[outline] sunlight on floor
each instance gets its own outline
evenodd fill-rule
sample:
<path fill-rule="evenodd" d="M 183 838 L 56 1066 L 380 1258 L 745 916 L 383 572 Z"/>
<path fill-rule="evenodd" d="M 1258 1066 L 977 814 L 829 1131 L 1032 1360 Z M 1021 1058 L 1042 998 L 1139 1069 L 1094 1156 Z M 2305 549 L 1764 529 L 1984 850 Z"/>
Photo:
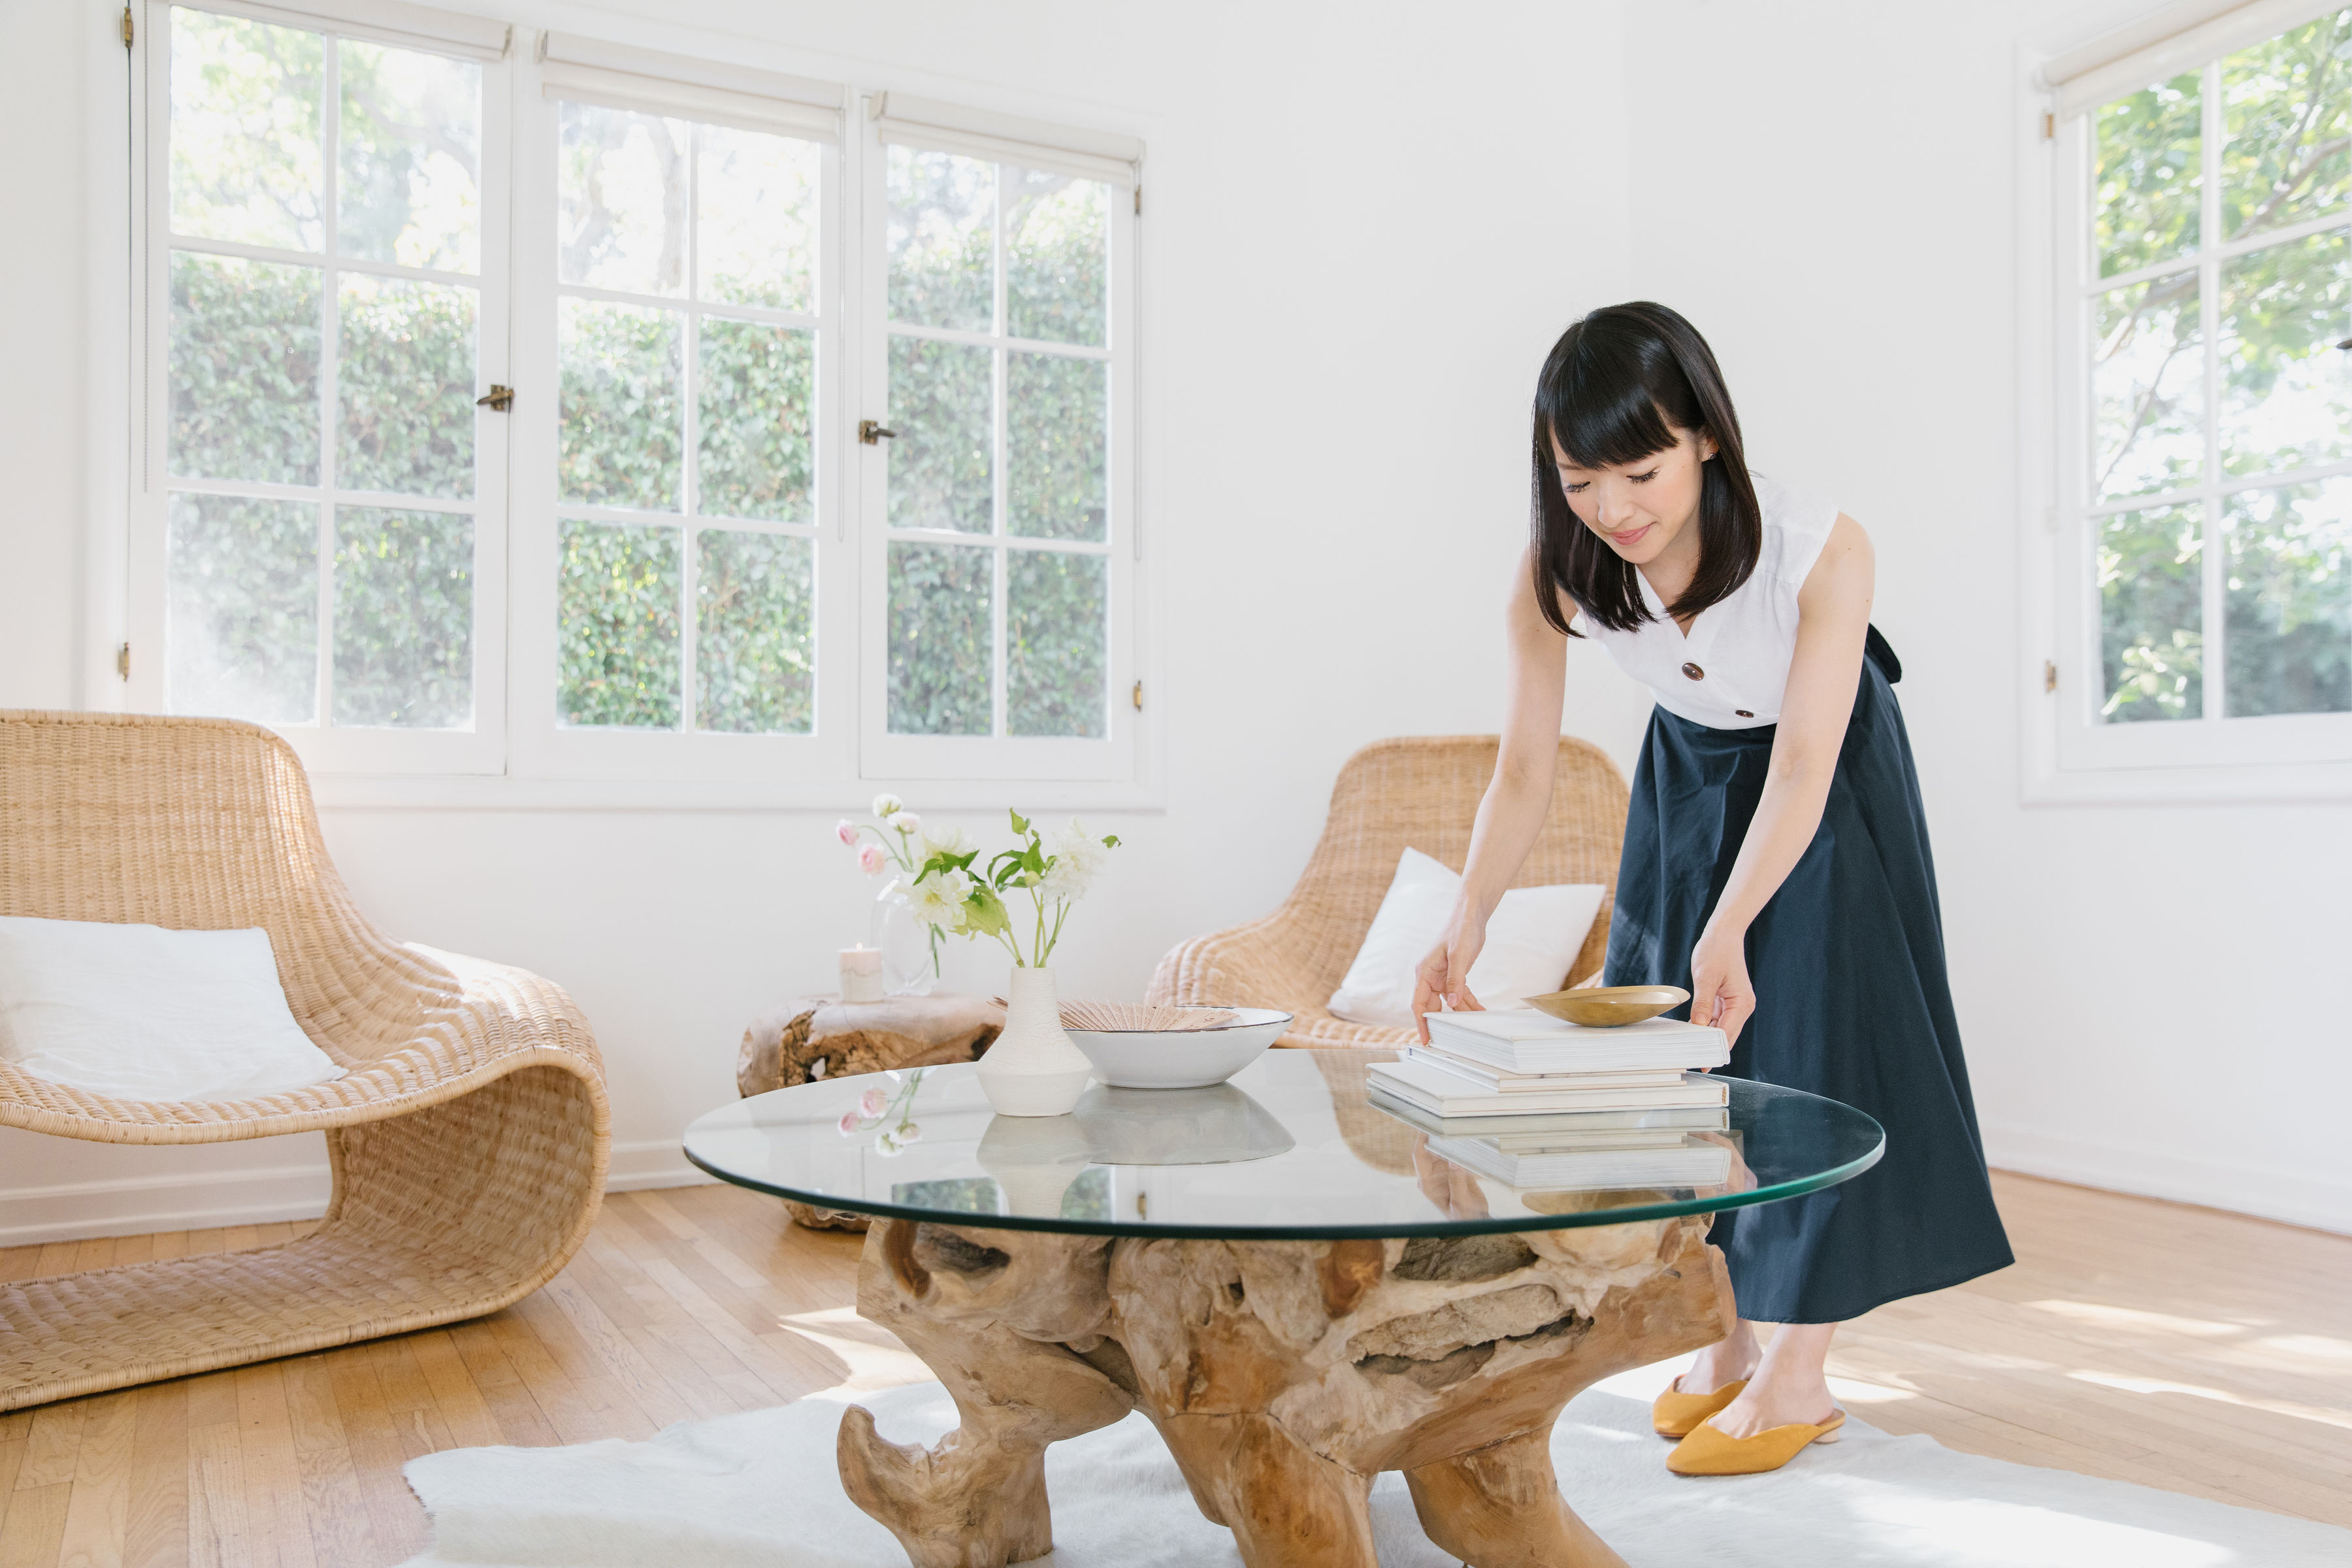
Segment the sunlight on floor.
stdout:
<path fill-rule="evenodd" d="M 2246 1408 L 2352 1429 L 2352 1414 L 2284 1402 L 2247 1396 L 2223 1390 L 2163 1380 L 2130 1377 L 2078 1369 L 2067 1374 L 2073 1379 L 2124 1392 L 2147 1394 L 2173 1394 L 2206 1399 Z"/>
<path fill-rule="evenodd" d="M 809 1339 L 840 1359 L 849 1370 L 846 1376 L 825 1394 L 873 1391 L 930 1379 L 932 1373 L 886 1331 L 859 1319 L 854 1307 L 845 1306 L 800 1313 L 781 1315 L 776 1320 L 780 1331 Z"/>
<path fill-rule="evenodd" d="M 2116 1330 L 2132 1330 L 2201 1337 L 2219 1337 L 2243 1333 L 2264 1323 L 2231 1323 L 2184 1318 L 2134 1309 L 2068 1300 L 2047 1300 L 2027 1303 L 2029 1307 L 2082 1322 Z"/>

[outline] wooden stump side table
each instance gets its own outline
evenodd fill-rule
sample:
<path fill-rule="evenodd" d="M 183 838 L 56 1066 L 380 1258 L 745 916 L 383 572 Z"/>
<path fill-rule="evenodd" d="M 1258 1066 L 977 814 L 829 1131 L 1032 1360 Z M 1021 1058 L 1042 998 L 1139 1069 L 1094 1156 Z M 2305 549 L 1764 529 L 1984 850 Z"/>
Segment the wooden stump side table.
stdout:
<path fill-rule="evenodd" d="M 1728 1327 L 1732 1308 L 1721 1256 L 1704 1240 L 1708 1212 L 1812 1192 L 1867 1170 L 1884 1146 L 1877 1124 L 1856 1110 L 1808 1095 L 1734 1080 L 1728 1129 L 1713 1139 L 1732 1147 L 1731 1180 L 1709 1189 L 1522 1190 L 1471 1173 L 1417 1141 L 1409 1169 L 1365 1159 L 1362 1079 L 1304 1052 L 1274 1052 L 1213 1090 L 1148 1091 L 1092 1088 L 1068 1118 L 992 1119 L 970 1066 L 931 1068 L 893 1085 L 925 1130 L 920 1142 L 885 1154 L 837 1125 L 866 1085 L 829 1079 L 741 1101 L 695 1122 L 685 1147 L 695 1164 L 742 1185 L 870 1215 L 856 1302 L 929 1365 L 957 1403 L 961 1427 L 929 1447 L 887 1443 L 860 1406 L 845 1411 L 836 1452 L 845 1494 L 895 1534 L 916 1568 L 998 1568 L 1052 1550 L 1045 1448 L 1141 1410 L 1160 1434 L 1204 1517 L 1229 1529 L 1248 1568 L 1375 1568 L 1368 1497 L 1378 1472 L 1401 1469 L 1430 1539 L 1475 1568 L 1623 1568 L 1569 1505 L 1580 1478 L 1554 1476 L 1549 1431 L 1565 1403 L 1600 1377 L 1711 1343 Z"/>
<path fill-rule="evenodd" d="M 798 997 L 754 1020 L 746 1029 L 738 1052 L 738 1094 L 747 1097 L 820 1079 L 976 1060 L 994 1039 L 1003 1025 L 1003 1009 L 986 998 L 963 994 L 941 993 L 920 996 L 894 996 L 877 1003 L 844 1003 L 836 993 Z M 787 1199 L 784 1205 L 795 1222 L 811 1228 L 867 1229 L 867 1215 Z"/>

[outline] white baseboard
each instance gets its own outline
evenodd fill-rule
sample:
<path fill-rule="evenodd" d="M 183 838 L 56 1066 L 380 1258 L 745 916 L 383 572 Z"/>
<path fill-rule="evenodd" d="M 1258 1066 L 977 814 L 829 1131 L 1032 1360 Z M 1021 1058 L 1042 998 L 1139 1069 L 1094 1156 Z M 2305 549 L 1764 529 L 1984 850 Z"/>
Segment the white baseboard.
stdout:
<path fill-rule="evenodd" d="M 2327 1174 L 2207 1159 L 2166 1149 L 2063 1137 L 1988 1124 L 1982 1128 L 1988 1163 L 1997 1168 L 2076 1184 L 2223 1209 L 2338 1233 L 2352 1234 L 2352 1179 L 2336 1172 Z"/>
<path fill-rule="evenodd" d="M 81 1239 L 310 1219 L 322 1215 L 331 1196 L 330 1168 L 322 1162 L 223 1172 L 91 1181 L 0 1191 L 0 1247 Z M 685 1161 L 676 1138 L 614 1144 L 606 1191 L 626 1191 L 707 1184 L 713 1179 Z"/>

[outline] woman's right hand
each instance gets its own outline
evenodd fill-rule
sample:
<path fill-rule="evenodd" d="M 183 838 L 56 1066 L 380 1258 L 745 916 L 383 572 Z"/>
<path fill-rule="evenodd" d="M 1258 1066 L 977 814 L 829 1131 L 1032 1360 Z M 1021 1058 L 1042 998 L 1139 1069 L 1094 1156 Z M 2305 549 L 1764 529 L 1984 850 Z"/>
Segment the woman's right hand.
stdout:
<path fill-rule="evenodd" d="M 1467 986 L 1467 974 L 1483 947 L 1486 922 L 1465 910 L 1455 913 L 1444 937 L 1417 968 L 1412 1007 L 1415 1029 L 1421 1045 L 1430 1043 L 1424 1014 L 1439 1010 L 1441 1001 L 1451 1011 L 1485 1010 Z"/>

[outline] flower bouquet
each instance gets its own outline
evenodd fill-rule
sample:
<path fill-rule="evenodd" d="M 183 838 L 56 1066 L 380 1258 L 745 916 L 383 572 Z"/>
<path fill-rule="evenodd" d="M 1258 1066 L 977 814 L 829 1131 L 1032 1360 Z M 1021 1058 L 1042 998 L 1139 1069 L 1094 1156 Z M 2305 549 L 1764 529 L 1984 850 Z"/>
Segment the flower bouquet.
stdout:
<path fill-rule="evenodd" d="M 942 847 L 953 847 L 963 840 L 961 832 L 943 842 L 923 833 L 920 817 L 894 795 L 884 792 L 871 803 L 875 824 L 858 824 L 845 817 L 838 821 L 833 832 L 841 843 L 856 851 L 860 868 L 871 878 L 893 872 L 876 895 L 868 943 L 882 952 L 887 991 L 893 995 L 926 995 L 940 975 L 940 930 L 917 921 L 911 912 L 911 890 L 926 858 Z"/>
<path fill-rule="evenodd" d="M 1016 811 L 1008 815 L 1017 843 L 979 866 L 980 850 L 959 832 L 947 840 L 929 838 L 909 900 L 913 918 L 934 933 L 991 938 L 1004 945 L 1013 959 L 1005 1027 L 980 1061 L 979 1077 L 992 1106 L 1001 1115 L 1059 1116 L 1073 1109 L 1089 1077 L 1090 1065 L 1063 1032 L 1052 971 L 1046 965 L 1064 931 L 1072 905 L 1087 891 L 1108 850 L 1119 845 L 1116 835 L 1097 837 L 1073 820 L 1048 848 L 1039 829 Z"/>

